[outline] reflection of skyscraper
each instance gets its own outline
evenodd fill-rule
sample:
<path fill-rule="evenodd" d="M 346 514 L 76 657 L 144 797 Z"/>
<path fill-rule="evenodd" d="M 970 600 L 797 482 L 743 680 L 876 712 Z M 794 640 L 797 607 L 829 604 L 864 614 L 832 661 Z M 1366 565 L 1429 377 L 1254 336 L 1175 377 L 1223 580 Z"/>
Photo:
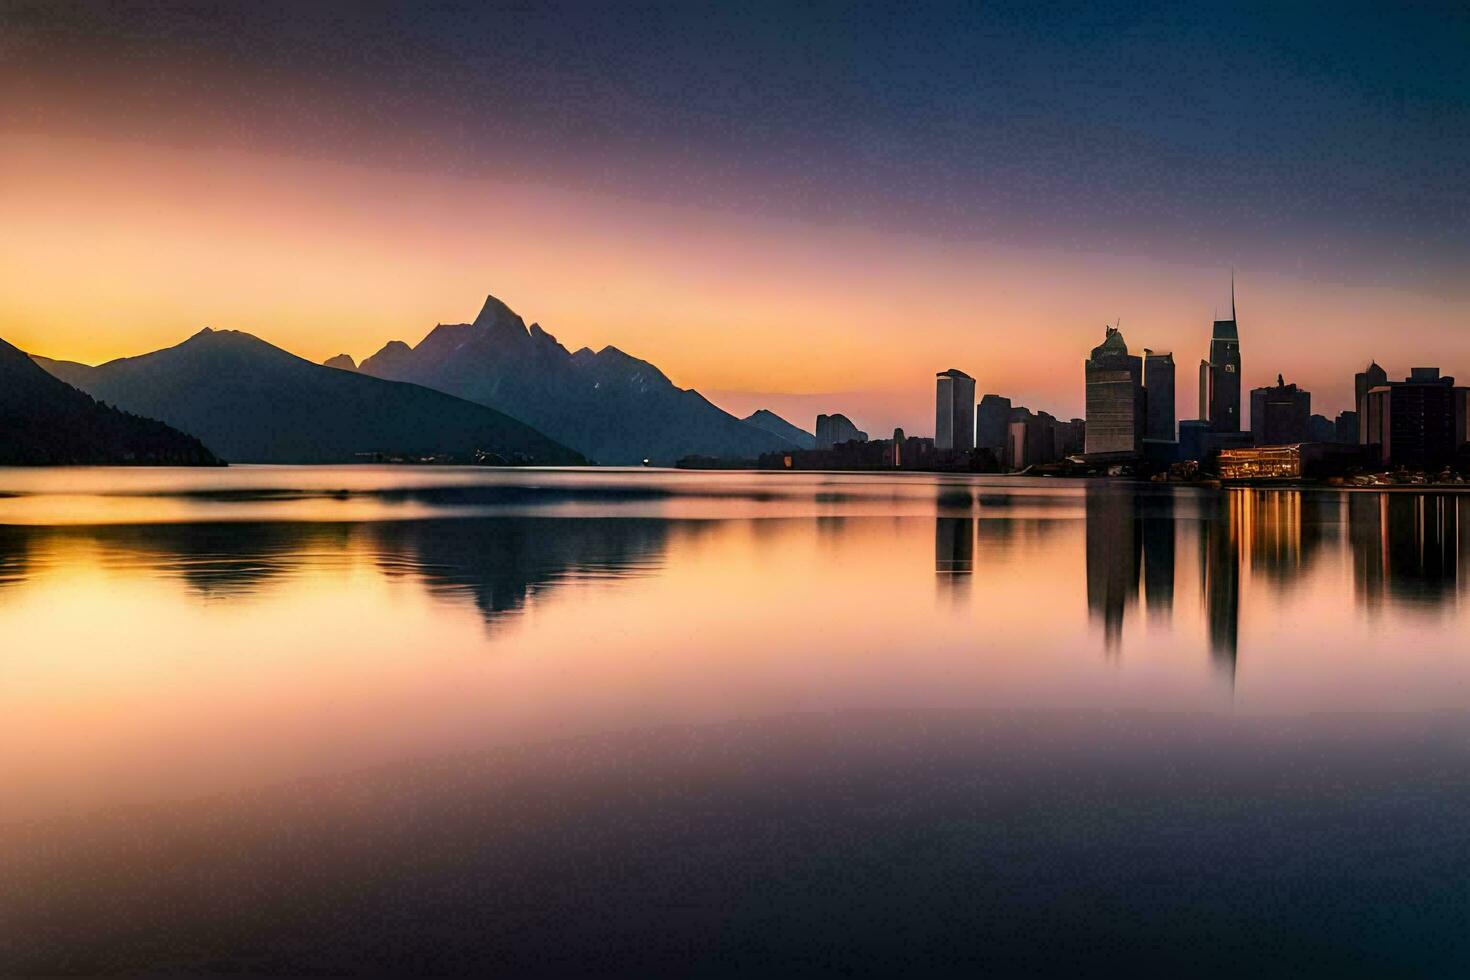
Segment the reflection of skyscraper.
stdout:
<path fill-rule="evenodd" d="M 1167 621 L 1172 613 L 1175 571 L 1175 523 L 1173 511 L 1173 493 L 1165 492 L 1148 500 L 1147 506 L 1140 511 L 1143 564 L 1143 576 L 1146 606 L 1151 618 Z"/>
<path fill-rule="evenodd" d="M 1107 327 L 1103 343 L 1094 348 L 1085 364 L 1086 408 L 1085 444 L 1087 453 L 1136 453 L 1141 450 L 1145 424 L 1145 406 L 1141 358 L 1130 354 L 1121 332 L 1113 327 Z"/>
<path fill-rule="evenodd" d="M 936 517 L 935 534 L 935 567 L 937 583 L 941 591 L 962 592 L 968 588 L 973 567 L 976 523 L 973 517 L 941 517 Z"/>
<path fill-rule="evenodd" d="M 1091 617 L 1102 623 L 1106 648 L 1110 653 L 1118 651 L 1126 610 L 1137 601 L 1142 547 L 1137 511 L 1136 489 L 1127 485 L 1089 484 L 1086 491 L 1086 561 L 1088 604 Z"/>
<path fill-rule="evenodd" d="M 1470 500 L 1454 494 L 1364 494 L 1352 494 L 1348 502 L 1349 539 L 1352 551 L 1355 587 L 1359 600 L 1372 611 L 1387 601 L 1425 608 L 1436 607 L 1454 596 L 1463 578 L 1461 564 L 1470 560 Z"/>
<path fill-rule="evenodd" d="M 1228 491 L 1204 502 L 1201 525 L 1200 558 L 1201 563 L 1200 580 L 1212 655 L 1233 680 L 1236 666 L 1240 596 L 1240 534 L 1246 502 L 1243 491 Z"/>
<path fill-rule="evenodd" d="M 962 371 L 952 368 L 936 375 L 936 412 L 935 449 L 969 452 L 975 445 L 975 380 Z"/>
<path fill-rule="evenodd" d="M 1241 549 L 1241 563 L 1247 566 L 1253 576 L 1257 574 L 1269 579 L 1279 588 L 1288 588 L 1305 573 L 1323 544 L 1323 529 L 1337 520 L 1336 498 L 1317 493 L 1291 490 L 1245 490 L 1240 492 L 1238 541 Z"/>

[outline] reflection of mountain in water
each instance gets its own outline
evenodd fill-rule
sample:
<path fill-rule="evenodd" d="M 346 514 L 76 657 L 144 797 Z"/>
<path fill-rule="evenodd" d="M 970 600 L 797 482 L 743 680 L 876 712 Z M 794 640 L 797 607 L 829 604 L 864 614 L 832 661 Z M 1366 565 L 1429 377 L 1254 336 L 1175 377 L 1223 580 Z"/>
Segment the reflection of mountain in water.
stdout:
<path fill-rule="evenodd" d="M 614 518 L 505 518 L 386 523 L 371 526 L 372 540 L 380 567 L 390 575 L 410 574 L 422 580 L 431 591 L 442 596 L 471 598 L 489 622 L 521 609 L 529 598 L 570 579 L 619 578 L 647 572 L 660 566 L 673 522 L 656 519 Z"/>
<path fill-rule="evenodd" d="M 1388 601 L 1421 608 L 1437 606 L 1454 597 L 1463 578 L 1461 565 L 1470 561 L 1470 498 L 1453 494 L 1363 493 L 1348 496 L 1348 523 L 1357 599 L 1372 610 Z"/>
<path fill-rule="evenodd" d="M 195 594 L 212 599 L 228 599 L 253 594 L 282 578 L 293 577 L 309 566 L 315 568 L 348 562 L 354 528 L 350 525 L 314 523 L 197 523 L 67 529 L 66 534 L 85 534 L 103 549 L 103 560 L 182 579 Z"/>
<path fill-rule="evenodd" d="M 93 548 L 102 564 L 181 580 L 194 594 L 211 599 L 230 599 L 255 594 L 305 572 L 344 568 L 367 557 L 388 575 L 413 576 L 438 595 L 471 599 L 489 621 L 520 609 L 528 597 L 570 578 L 621 577 L 658 566 L 673 522 L 651 519 L 611 518 L 496 518 L 370 524 L 272 523 L 169 524 L 59 528 L 0 528 L 0 589 L 29 575 L 36 560 L 78 542 Z"/>
<path fill-rule="evenodd" d="M 25 578 L 29 567 L 28 557 L 29 553 L 27 532 L 22 528 L 0 526 L 0 590 Z"/>

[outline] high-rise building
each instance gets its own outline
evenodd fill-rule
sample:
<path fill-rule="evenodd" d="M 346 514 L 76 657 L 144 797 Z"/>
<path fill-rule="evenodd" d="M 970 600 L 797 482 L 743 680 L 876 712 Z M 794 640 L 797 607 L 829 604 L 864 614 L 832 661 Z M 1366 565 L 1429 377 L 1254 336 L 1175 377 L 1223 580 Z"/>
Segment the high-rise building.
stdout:
<path fill-rule="evenodd" d="M 1371 388 L 1366 394 L 1366 443 L 1374 447 L 1373 456 L 1382 465 L 1437 469 L 1449 463 L 1464 439 L 1456 429 L 1457 423 L 1464 415 L 1467 389 L 1455 387 L 1453 378 L 1441 376 L 1437 368 L 1413 368 L 1409 377 L 1402 382 L 1391 382 Z"/>
<path fill-rule="evenodd" d="M 885 451 L 885 463 L 895 468 L 901 468 L 904 464 L 904 446 L 906 439 L 905 434 L 902 428 L 895 428 L 892 439 Z"/>
<path fill-rule="evenodd" d="M 1309 430 L 1308 437 L 1311 442 L 1332 443 L 1337 442 L 1336 433 L 1336 426 L 1333 420 L 1321 414 L 1311 414 L 1309 421 Z"/>
<path fill-rule="evenodd" d="M 975 396 L 975 380 L 962 371 L 952 368 L 936 375 L 936 415 L 935 446 L 938 450 L 967 452 L 975 446 L 974 424 L 976 419 Z"/>
<path fill-rule="evenodd" d="M 1172 442 L 1176 440 L 1175 366 L 1171 352 L 1144 349 L 1143 381 L 1146 397 L 1146 413 L 1145 438 Z"/>
<path fill-rule="evenodd" d="M 1010 398 L 994 394 L 986 394 L 981 398 L 976 410 L 975 447 L 988 449 L 993 453 L 997 461 L 1003 461 L 1009 436 L 1008 429 L 1012 407 Z"/>
<path fill-rule="evenodd" d="M 1373 389 L 1387 384 L 1388 378 L 1385 370 L 1374 362 L 1370 362 L 1365 371 L 1355 374 L 1355 405 L 1356 417 L 1359 427 L 1356 441 L 1360 444 L 1368 444 L 1366 401 L 1368 392 Z"/>
<path fill-rule="evenodd" d="M 1074 418 L 1068 421 L 1058 421 L 1055 430 L 1055 455 L 1059 459 L 1072 455 L 1079 454 L 1085 451 L 1085 423 L 1083 419 Z"/>
<path fill-rule="evenodd" d="M 1279 374 L 1276 385 L 1252 389 L 1251 394 L 1251 419 L 1255 446 L 1281 445 L 1311 441 L 1310 393 L 1293 384 L 1286 385 Z"/>
<path fill-rule="evenodd" d="M 1118 328 L 1106 327 L 1104 342 L 1091 351 L 1091 356 L 1085 363 L 1086 406 L 1085 447 L 1087 453 L 1137 453 L 1141 451 L 1145 422 L 1145 399 L 1142 378 L 1142 359 L 1135 355 L 1129 355 L 1125 340 Z"/>
<path fill-rule="evenodd" d="M 1231 318 L 1227 320 L 1214 320 L 1208 359 L 1201 362 L 1199 384 L 1200 418 L 1208 423 L 1212 432 L 1239 432 L 1241 428 L 1241 369 L 1240 346 L 1235 310 L 1234 283 L 1232 278 Z"/>
<path fill-rule="evenodd" d="M 868 438 L 867 433 L 858 429 L 845 415 L 839 414 L 826 415 L 818 414 L 815 426 L 815 449 L 828 450 L 835 446 L 851 441 L 867 442 Z"/>
<path fill-rule="evenodd" d="M 1345 411 L 1338 414 L 1335 420 L 1335 436 L 1334 441 L 1345 444 L 1361 444 L 1361 435 L 1359 421 L 1360 417 L 1358 411 Z"/>
<path fill-rule="evenodd" d="M 1024 407 L 1012 408 L 1008 430 L 1009 440 L 1002 463 L 1010 469 L 1024 469 L 1029 466 L 1053 462 L 1060 458 L 1057 450 L 1058 440 L 1057 431 L 1058 423 L 1055 417 L 1046 412 L 1035 413 Z"/>

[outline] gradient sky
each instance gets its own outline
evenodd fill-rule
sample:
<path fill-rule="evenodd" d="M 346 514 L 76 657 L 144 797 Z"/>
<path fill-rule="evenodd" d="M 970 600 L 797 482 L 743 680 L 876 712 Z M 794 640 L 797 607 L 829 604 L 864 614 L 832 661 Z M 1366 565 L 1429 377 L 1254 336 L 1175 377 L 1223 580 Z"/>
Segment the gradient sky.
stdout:
<path fill-rule="evenodd" d="M 1254 387 L 1282 373 L 1312 390 L 1314 411 L 1348 408 L 1353 373 L 1373 356 L 1395 376 L 1426 363 L 1470 379 L 1470 17 L 1463 8 L 1094 3 L 1039 12 L 1029 6 L 668 5 L 67 4 L 0 1 L 0 336 L 35 353 L 93 362 L 174 344 L 204 325 L 248 330 L 304 356 L 367 355 L 391 338 L 416 342 L 435 323 L 469 320 L 490 291 L 573 347 L 616 344 L 741 414 L 767 404 L 809 427 L 815 411 L 845 411 L 869 431 L 932 432 L 932 372 L 955 365 L 1030 407 L 1080 415 L 1083 357 L 1118 317 L 1130 346 L 1173 349 L 1180 366 L 1180 417 L 1194 417 L 1193 372 L 1237 269 L 1245 384 Z"/>

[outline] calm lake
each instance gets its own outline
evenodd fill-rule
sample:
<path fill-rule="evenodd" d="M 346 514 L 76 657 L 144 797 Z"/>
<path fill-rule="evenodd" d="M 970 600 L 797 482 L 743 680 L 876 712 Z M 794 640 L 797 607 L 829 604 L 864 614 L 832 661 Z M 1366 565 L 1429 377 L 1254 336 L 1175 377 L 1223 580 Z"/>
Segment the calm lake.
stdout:
<path fill-rule="evenodd" d="M 0 470 L 0 971 L 498 972 L 516 976 L 911 972 L 1464 975 L 1470 955 L 1470 495 L 1190 488 L 986 477 L 575 470 L 236 467 L 225 470 Z"/>

